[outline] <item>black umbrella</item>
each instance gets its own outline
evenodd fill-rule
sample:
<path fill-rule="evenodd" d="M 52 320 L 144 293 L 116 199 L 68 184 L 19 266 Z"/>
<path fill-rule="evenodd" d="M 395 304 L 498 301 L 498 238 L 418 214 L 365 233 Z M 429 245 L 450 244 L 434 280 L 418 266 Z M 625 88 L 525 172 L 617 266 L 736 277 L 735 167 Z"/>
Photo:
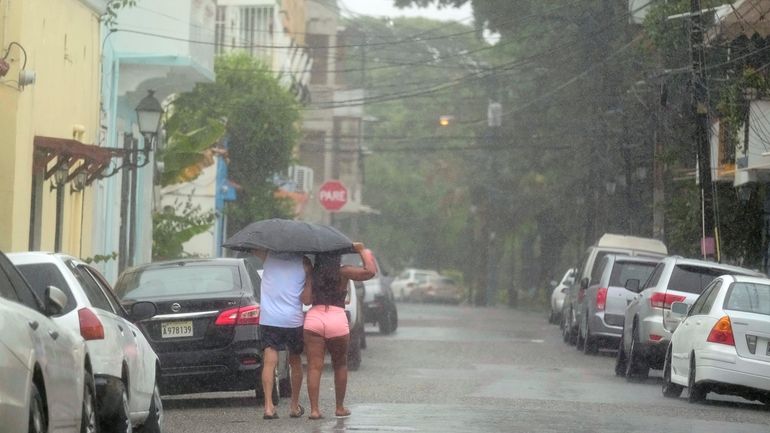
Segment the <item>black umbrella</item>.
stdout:
<path fill-rule="evenodd" d="M 281 219 L 270 219 L 255 222 L 250 224 L 233 235 L 222 245 L 227 248 L 242 251 L 246 250 L 263 249 L 278 252 L 312 254 L 326 252 L 338 252 L 342 253 L 353 252 L 351 240 L 337 229 L 329 226 L 300 221 Z"/>

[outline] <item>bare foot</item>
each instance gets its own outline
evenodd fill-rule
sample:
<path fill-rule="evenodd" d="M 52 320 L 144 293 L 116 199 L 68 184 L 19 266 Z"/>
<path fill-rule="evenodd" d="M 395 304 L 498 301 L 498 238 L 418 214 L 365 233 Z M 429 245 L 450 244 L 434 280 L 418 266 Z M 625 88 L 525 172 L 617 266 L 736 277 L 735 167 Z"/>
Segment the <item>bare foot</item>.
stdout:
<path fill-rule="evenodd" d="M 308 419 L 313 420 L 319 420 L 325 418 L 319 413 L 312 413 L 309 415 Z"/>
<path fill-rule="evenodd" d="M 351 411 L 346 408 L 342 407 L 344 408 L 338 409 L 336 410 L 335 414 L 337 418 L 345 418 L 350 416 L 351 415 Z"/>

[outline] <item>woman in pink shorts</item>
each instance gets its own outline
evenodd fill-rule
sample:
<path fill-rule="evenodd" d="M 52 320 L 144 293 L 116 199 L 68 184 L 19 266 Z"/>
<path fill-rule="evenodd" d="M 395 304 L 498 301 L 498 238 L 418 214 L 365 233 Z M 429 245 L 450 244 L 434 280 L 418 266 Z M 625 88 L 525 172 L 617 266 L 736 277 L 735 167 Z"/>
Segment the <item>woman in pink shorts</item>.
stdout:
<path fill-rule="evenodd" d="M 311 409 L 309 419 L 322 419 L 319 403 L 320 382 L 326 348 L 330 352 L 334 376 L 336 404 L 335 416 L 340 417 L 350 416 L 350 412 L 344 405 L 347 381 L 347 355 L 350 336 L 348 321 L 344 310 L 347 294 L 349 280 L 362 281 L 372 278 L 376 272 L 375 264 L 371 251 L 365 250 L 362 243 L 354 243 L 355 250 L 361 255 L 363 266 L 341 266 L 341 254 L 317 254 L 312 275 L 312 284 L 303 291 L 301 300 L 305 305 L 312 304 L 312 308 L 306 314 L 304 325 L 304 342 L 308 365 L 307 385 Z"/>

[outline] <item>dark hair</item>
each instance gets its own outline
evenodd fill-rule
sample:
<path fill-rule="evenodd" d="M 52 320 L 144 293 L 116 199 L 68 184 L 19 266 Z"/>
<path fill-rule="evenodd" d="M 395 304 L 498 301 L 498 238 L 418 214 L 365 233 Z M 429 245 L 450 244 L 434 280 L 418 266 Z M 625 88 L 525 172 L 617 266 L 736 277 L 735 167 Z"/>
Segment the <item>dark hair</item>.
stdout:
<path fill-rule="evenodd" d="M 315 294 L 326 293 L 333 293 L 338 290 L 340 278 L 341 254 L 318 254 L 316 257 L 313 272 L 313 291 Z"/>

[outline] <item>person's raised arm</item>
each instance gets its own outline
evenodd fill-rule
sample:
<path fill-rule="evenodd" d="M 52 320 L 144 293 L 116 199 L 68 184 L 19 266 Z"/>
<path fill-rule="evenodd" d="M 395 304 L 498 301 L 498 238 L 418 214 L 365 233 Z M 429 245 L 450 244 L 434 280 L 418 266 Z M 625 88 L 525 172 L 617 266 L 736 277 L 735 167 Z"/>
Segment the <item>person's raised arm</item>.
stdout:
<path fill-rule="evenodd" d="M 377 271 L 376 266 L 372 252 L 364 247 L 363 243 L 357 242 L 353 244 L 354 249 L 358 252 L 361 257 L 364 266 L 343 266 L 340 271 L 342 276 L 355 281 L 363 281 L 371 279 L 375 276 Z"/>
<path fill-rule="evenodd" d="M 310 261 L 307 257 L 303 257 L 303 262 L 305 273 L 305 281 L 302 292 L 300 296 L 301 302 L 305 305 L 312 305 L 312 265 Z"/>
<path fill-rule="evenodd" d="M 267 257 L 267 250 L 261 249 L 253 249 L 252 251 L 253 255 L 260 259 L 263 262 L 263 264 Z"/>

